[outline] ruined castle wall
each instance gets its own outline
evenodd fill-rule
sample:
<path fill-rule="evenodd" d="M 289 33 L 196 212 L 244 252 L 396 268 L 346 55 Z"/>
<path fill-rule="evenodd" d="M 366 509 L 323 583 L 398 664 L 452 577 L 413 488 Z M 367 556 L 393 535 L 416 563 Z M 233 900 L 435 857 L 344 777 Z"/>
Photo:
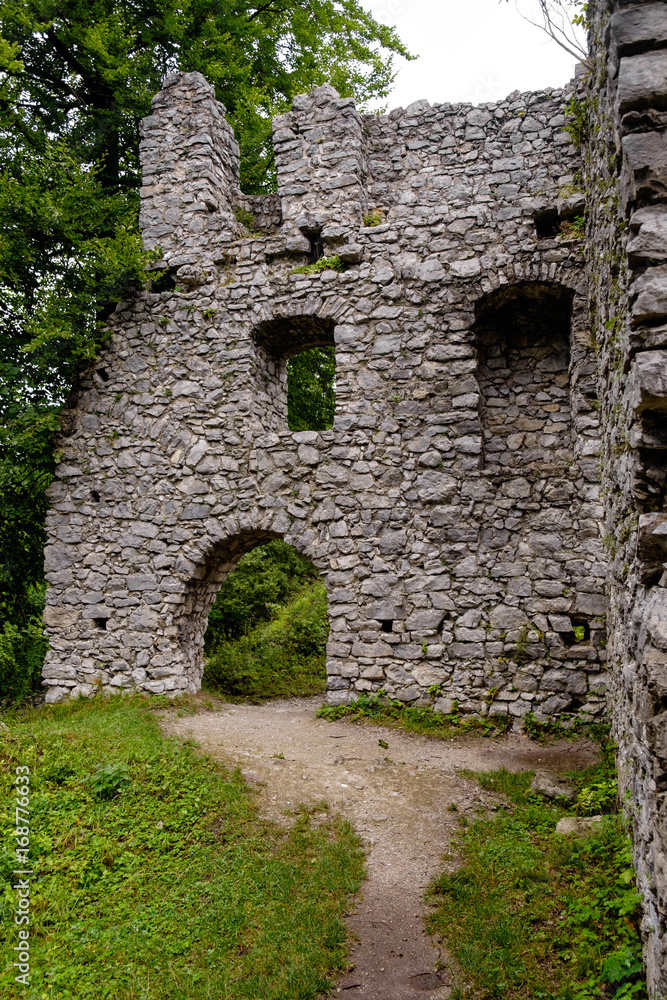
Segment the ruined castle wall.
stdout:
<path fill-rule="evenodd" d="M 587 134 L 585 170 L 589 202 L 588 233 L 591 313 L 598 357 L 600 411 L 604 428 L 604 448 L 601 471 L 606 510 L 606 545 L 610 558 L 610 673 L 621 787 L 633 825 L 636 864 L 645 903 L 644 929 L 650 994 L 655 998 L 667 996 L 667 742 L 667 585 L 665 539 L 667 468 L 667 192 L 667 6 L 663 3 L 597 3 L 591 6 L 592 63 L 585 100 L 580 109 Z"/>
<path fill-rule="evenodd" d="M 49 583 L 45 618 L 51 646 L 44 673 L 50 701 L 103 688 L 177 692 L 199 687 L 206 617 L 221 581 L 246 550 L 272 537 L 283 537 L 311 559 L 326 582 L 329 601 L 328 698 L 335 704 L 378 689 L 403 700 L 480 713 L 595 716 L 603 710 L 606 679 L 604 635 L 606 565 L 597 474 L 600 443 L 581 239 L 559 227 L 578 211 L 578 154 L 564 129 L 564 106 L 572 91 L 519 95 L 483 108 L 419 103 L 384 116 L 362 118 L 328 86 L 297 99 L 291 112 L 275 122 L 280 214 L 272 195 L 254 201 L 236 192 L 231 140 L 204 78 L 189 74 L 168 80 L 143 131 L 150 170 L 145 193 L 147 243 L 162 246 L 177 287 L 120 304 L 111 320 L 113 335 L 63 420 L 62 461 L 52 488 L 46 566 Z M 287 426 L 286 358 L 316 344 L 335 344 L 337 407 L 333 429 L 293 434 Z M 227 224 L 235 204 L 273 218 L 275 233 L 234 235 Z M 339 255 L 347 269 L 295 274 L 317 252 Z M 205 150 L 222 142 L 226 151 L 207 164 Z M 171 231 L 160 237 L 153 227 L 169 213 Z M 196 109 L 196 143 L 186 137 Z M 188 200 L 208 185 L 208 198 Z"/>

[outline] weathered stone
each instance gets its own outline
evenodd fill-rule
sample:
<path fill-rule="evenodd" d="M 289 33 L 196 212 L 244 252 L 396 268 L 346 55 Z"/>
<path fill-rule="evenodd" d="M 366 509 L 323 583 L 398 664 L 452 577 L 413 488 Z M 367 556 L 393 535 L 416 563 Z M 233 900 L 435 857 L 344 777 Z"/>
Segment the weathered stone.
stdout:
<path fill-rule="evenodd" d="M 663 50 L 656 50 L 621 59 L 618 76 L 618 103 L 620 112 L 624 113 L 630 110 L 649 108 L 661 108 L 667 106 L 667 53 Z"/>
<path fill-rule="evenodd" d="M 610 21 L 610 32 L 612 44 L 622 56 L 628 52 L 636 52 L 644 49 L 667 44 L 667 10 L 663 4 L 658 2 L 616 10 L 612 15 Z"/>
<path fill-rule="evenodd" d="M 570 816 L 561 818 L 556 825 L 555 832 L 560 835 L 567 836 L 585 836 L 590 833 L 592 829 L 603 821 L 604 817 L 600 815 L 587 817 Z"/>
<path fill-rule="evenodd" d="M 667 259 L 667 206 L 654 206 L 641 209 L 634 213 L 630 221 L 630 228 L 633 234 L 628 242 L 627 251 L 630 259 Z"/>
<path fill-rule="evenodd" d="M 540 794 L 547 798 L 554 799 L 561 799 L 571 802 L 576 800 L 578 793 L 576 787 L 569 781 L 562 776 L 555 772 L 544 770 L 536 772 L 530 787 L 533 792 Z"/>
<path fill-rule="evenodd" d="M 624 159 L 623 186 L 622 190 L 624 203 L 651 202 L 665 198 L 667 194 L 667 132 L 650 132 L 629 134 L 623 137 L 622 144 Z"/>

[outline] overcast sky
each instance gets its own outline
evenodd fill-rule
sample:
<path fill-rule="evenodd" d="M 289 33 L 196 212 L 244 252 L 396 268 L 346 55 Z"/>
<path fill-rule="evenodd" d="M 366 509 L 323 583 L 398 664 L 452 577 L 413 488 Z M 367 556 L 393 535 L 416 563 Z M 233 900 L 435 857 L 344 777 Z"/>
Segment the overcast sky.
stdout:
<path fill-rule="evenodd" d="M 363 5 L 381 22 L 395 26 L 409 50 L 420 58 L 410 64 L 397 57 L 398 74 L 394 89 L 387 102 L 389 110 L 425 98 L 432 102 L 469 102 L 477 104 L 502 99 L 515 90 L 527 91 L 562 86 L 574 76 L 575 60 L 537 28 L 522 20 L 513 0 L 364 0 Z M 539 15 L 538 0 L 521 0 L 521 10 L 537 19 Z"/>

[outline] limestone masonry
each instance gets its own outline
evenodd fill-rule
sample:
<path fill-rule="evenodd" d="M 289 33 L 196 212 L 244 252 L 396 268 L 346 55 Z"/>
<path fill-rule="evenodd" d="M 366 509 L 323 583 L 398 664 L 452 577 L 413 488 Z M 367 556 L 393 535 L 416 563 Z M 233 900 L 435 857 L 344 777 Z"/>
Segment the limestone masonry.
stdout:
<path fill-rule="evenodd" d="M 435 701 L 436 708 L 498 713 L 598 713 L 604 706 L 605 555 L 602 547 L 597 464 L 600 445 L 581 241 L 541 237 L 535 225 L 582 213 L 582 196 L 575 190 L 579 158 L 563 128 L 565 92 L 518 95 L 486 107 L 417 104 L 382 117 L 362 117 L 328 85 L 295 100 L 292 112 L 273 123 L 280 196 L 245 198 L 238 190 L 238 146 L 209 85 L 196 73 L 170 76 L 143 126 L 142 226 L 147 246 L 160 246 L 177 287 L 121 304 L 113 317 L 114 335 L 66 416 L 63 463 L 51 492 L 48 625 L 51 648 L 45 672 L 49 700 L 92 692 L 95 686 L 175 692 L 199 689 L 206 618 L 221 581 L 246 550 L 273 537 L 283 537 L 311 559 L 327 583 L 331 629 L 328 651 L 329 700 L 336 703 L 379 688 L 404 701 Z M 337 411 L 332 431 L 291 433 L 286 424 L 286 361 L 301 349 L 324 343 L 336 347 Z M 319 250 L 348 264 L 344 273 L 293 274 Z M 240 203 L 270 231 L 248 233 L 231 212 Z M 374 210 L 382 224 L 363 225 Z"/>
<path fill-rule="evenodd" d="M 62 461 L 51 489 L 45 622 L 51 646 L 43 674 L 50 702 L 103 689 L 177 693 L 199 689 L 207 615 L 223 578 L 252 546 L 280 536 L 313 561 L 326 583 L 329 598 L 328 699 L 337 704 L 378 689 L 407 702 L 484 714 L 591 719 L 603 715 L 609 685 L 623 788 L 628 791 L 644 910 L 651 998 L 667 994 L 667 3 L 589 3 L 591 54 L 586 73 L 567 90 L 525 94 L 480 107 L 420 102 L 383 116 L 361 116 L 328 85 L 300 97 L 274 125 L 278 195 L 250 196 L 239 191 L 239 147 L 209 84 L 197 73 L 170 75 L 142 127 L 142 225 L 146 246 L 160 249 L 167 272 L 158 285 L 117 306 L 108 345 L 81 382 L 62 421 Z M 331 431 L 292 433 L 287 426 L 287 360 L 317 345 L 335 345 L 337 412 Z M 294 273 L 321 257 L 337 256 L 346 269 Z M 605 632 L 608 597 L 610 634 L 608 665 Z"/>

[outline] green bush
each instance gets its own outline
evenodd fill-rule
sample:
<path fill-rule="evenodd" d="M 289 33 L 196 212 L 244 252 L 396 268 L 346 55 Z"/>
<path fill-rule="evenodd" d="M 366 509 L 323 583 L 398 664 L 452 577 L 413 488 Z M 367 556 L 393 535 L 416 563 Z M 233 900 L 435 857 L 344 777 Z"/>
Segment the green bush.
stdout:
<path fill-rule="evenodd" d="M 431 900 L 435 908 L 429 922 L 430 931 L 443 936 L 459 967 L 460 982 L 451 995 L 458 1000 L 464 996 L 470 1000 L 599 1000 L 604 997 L 645 999 L 640 936 L 641 898 L 636 889 L 630 841 L 620 815 L 608 815 L 585 836 L 564 836 L 555 832 L 557 821 L 569 812 L 560 804 L 551 804 L 529 790 L 533 772 L 513 773 L 505 770 L 474 775 L 485 790 L 498 796 L 502 805 L 495 813 L 463 821 L 453 851 L 458 866 L 444 873 L 433 886 Z M 613 754 L 603 745 L 603 760 L 597 767 L 569 776 L 580 789 L 577 813 L 595 790 L 613 785 Z"/>
<path fill-rule="evenodd" d="M 326 646 L 329 629 L 325 586 L 321 581 L 314 581 L 283 607 L 271 606 L 274 617 L 269 623 L 260 625 L 239 638 L 221 643 L 208 657 L 204 673 L 204 686 L 230 696 L 240 697 L 263 698 L 316 693 L 326 688 Z"/>
<path fill-rule="evenodd" d="M 7 619 L 0 624 L 0 704 L 6 705 L 17 702 L 30 693 L 39 690 L 41 671 L 48 643 L 44 635 L 41 618 L 44 605 L 44 589 L 33 588 L 29 593 L 21 614 L 16 616 L 19 623 Z"/>
<path fill-rule="evenodd" d="M 268 544 L 255 548 L 241 559 L 234 572 L 225 579 L 209 616 L 208 627 L 205 638 L 205 651 L 209 654 L 216 652 L 224 641 L 238 638 L 247 633 L 259 623 L 271 621 L 275 606 L 285 604 L 305 586 L 317 577 L 317 572 L 311 563 L 282 540 L 276 539 Z"/>

